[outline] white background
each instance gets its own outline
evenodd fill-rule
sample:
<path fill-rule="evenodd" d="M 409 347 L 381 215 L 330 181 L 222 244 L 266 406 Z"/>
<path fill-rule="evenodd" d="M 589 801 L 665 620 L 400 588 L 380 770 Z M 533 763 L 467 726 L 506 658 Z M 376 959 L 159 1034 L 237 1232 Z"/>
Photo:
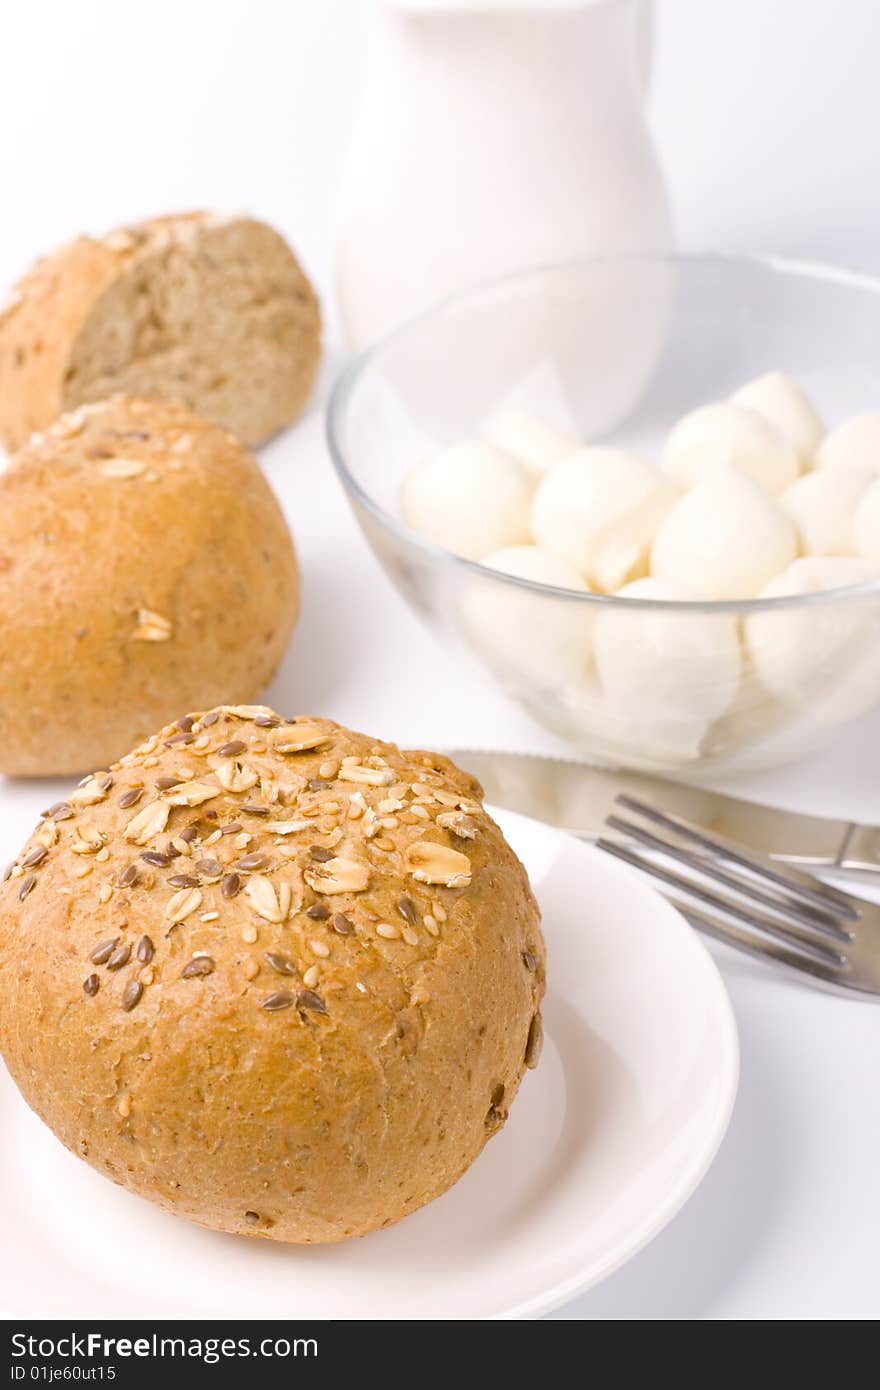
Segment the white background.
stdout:
<path fill-rule="evenodd" d="M 315 279 L 328 313 L 330 356 L 324 384 L 341 358 L 333 337 L 332 246 L 338 179 L 355 106 L 363 45 L 363 13 L 358 0 L 82 0 L 73 4 L 6 0 L 0 9 L 0 282 L 11 281 L 40 251 L 81 230 L 95 231 L 154 212 L 197 206 L 250 209 L 285 230 Z M 875 1317 L 880 1312 L 877 1076 L 880 1071 L 880 1010 L 790 988 L 757 967 L 722 956 L 743 1039 L 743 1082 L 730 1136 L 704 1186 L 666 1233 L 625 1269 L 566 1311 L 583 1318 Z M 683 247 L 770 250 L 880 270 L 880 82 L 880 6 L 873 0 L 660 0 L 650 108 Z M 272 697 L 289 711 L 310 709 L 406 742 L 549 746 L 548 738 L 444 659 L 374 570 L 338 494 L 321 442 L 319 399 L 303 424 L 272 447 L 265 461 L 294 525 L 305 577 L 305 616 Z M 751 789 L 794 805 L 880 821 L 880 723 L 804 765 L 751 779 Z M 0 783 L 0 861 L 14 853 L 46 795 L 46 789 Z M 401 684 L 399 671 L 428 674 Z"/>
<path fill-rule="evenodd" d="M 191 206 L 252 208 L 289 234 L 324 293 L 330 289 L 336 185 L 355 106 L 363 45 L 363 4 L 358 0 L 153 0 L 143 7 L 130 0 L 6 0 L 0 7 L 0 181 L 3 223 L 0 229 L 0 277 L 8 278 L 64 236 L 163 210 Z M 651 112 L 684 247 L 764 249 L 880 268 L 880 84 L 877 77 L 880 10 L 875 0 L 659 0 Z"/>

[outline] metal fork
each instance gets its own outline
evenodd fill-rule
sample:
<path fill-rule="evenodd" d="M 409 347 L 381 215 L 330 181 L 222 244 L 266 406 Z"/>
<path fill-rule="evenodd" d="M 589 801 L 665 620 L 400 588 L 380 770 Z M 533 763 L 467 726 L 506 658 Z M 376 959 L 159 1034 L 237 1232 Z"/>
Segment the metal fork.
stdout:
<path fill-rule="evenodd" d="M 796 869 L 784 868 L 735 841 L 708 832 L 701 827 L 629 795 L 619 795 L 614 803 L 630 815 L 610 814 L 605 827 L 626 838 L 599 837 L 599 848 L 659 880 L 668 896 L 697 928 L 729 945 L 809 977 L 813 984 L 849 995 L 880 996 L 880 907 L 848 894 Z"/>

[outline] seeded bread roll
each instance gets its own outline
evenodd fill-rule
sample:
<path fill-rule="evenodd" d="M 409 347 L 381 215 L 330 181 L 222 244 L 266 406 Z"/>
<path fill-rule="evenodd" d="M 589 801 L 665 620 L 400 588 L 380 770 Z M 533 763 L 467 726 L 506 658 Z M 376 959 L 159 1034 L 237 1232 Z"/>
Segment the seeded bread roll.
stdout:
<path fill-rule="evenodd" d="M 81 237 L 32 267 L 0 311 L 0 438 L 11 453 L 67 410 L 118 393 L 181 400 L 205 418 L 223 425 L 250 446 L 258 444 L 292 421 L 300 412 L 310 392 L 320 358 L 320 311 L 314 292 L 289 247 L 275 230 L 250 218 L 195 213 L 160 218 L 114 232 L 101 240 Z"/>
<path fill-rule="evenodd" d="M 15 776 L 80 772 L 115 759 L 181 709 L 259 696 L 286 650 L 298 611 L 298 578 L 295 552 L 284 518 L 255 460 L 232 436 L 175 404 L 119 398 L 69 413 L 20 453 L 0 479 L 0 769 Z"/>
<path fill-rule="evenodd" d="M 0 1051 L 26 1100 L 68 1147 L 110 1178 L 182 1217 L 222 1231 L 297 1243 L 334 1242 L 390 1224 L 437 1196 L 457 1180 L 504 1122 L 525 1068 L 538 1060 L 545 959 L 538 911 L 523 868 L 480 803 L 480 786 L 441 756 L 401 750 L 317 718 L 283 720 L 264 707 L 226 707 L 180 719 L 49 810 L 0 887 Z"/>

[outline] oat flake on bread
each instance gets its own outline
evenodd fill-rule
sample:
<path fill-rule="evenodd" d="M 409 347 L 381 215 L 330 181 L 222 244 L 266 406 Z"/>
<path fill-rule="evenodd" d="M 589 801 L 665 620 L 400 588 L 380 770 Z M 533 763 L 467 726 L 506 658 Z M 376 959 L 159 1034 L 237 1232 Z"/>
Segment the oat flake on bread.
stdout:
<path fill-rule="evenodd" d="M 447 1190 L 503 1125 L 525 1070 L 538 1062 L 546 962 L 539 912 L 523 867 L 483 807 L 479 784 L 439 754 L 406 751 L 322 719 L 284 719 L 263 706 L 225 706 L 182 717 L 45 809 L 41 822 L 0 880 L 0 1050 L 25 1099 L 67 1146 L 106 1176 L 181 1217 L 226 1232 L 298 1243 L 334 1242 L 388 1225 Z"/>
<path fill-rule="evenodd" d="M 220 216 L 199 212 L 162 217 L 117 230 L 102 238 L 80 237 L 35 264 L 0 308 L 0 439 L 11 453 L 68 409 L 118 393 L 180 400 L 204 418 L 225 426 L 247 445 L 258 445 L 298 416 L 312 388 L 322 349 L 319 301 L 290 247 L 273 228 L 246 216 Z"/>

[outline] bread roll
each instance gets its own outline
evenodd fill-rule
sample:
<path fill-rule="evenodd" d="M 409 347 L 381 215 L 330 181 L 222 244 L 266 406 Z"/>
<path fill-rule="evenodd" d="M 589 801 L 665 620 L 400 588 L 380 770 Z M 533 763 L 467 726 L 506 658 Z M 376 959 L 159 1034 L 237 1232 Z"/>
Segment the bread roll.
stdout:
<path fill-rule="evenodd" d="M 114 232 L 100 240 L 82 236 L 33 266 L 0 312 L 0 439 L 11 453 L 66 410 L 122 392 L 147 397 L 180 399 L 205 418 L 227 427 L 247 444 L 257 445 L 297 417 L 312 387 L 320 355 L 320 312 L 315 294 L 289 247 L 278 233 L 254 219 L 194 213 L 160 218 Z"/>
<path fill-rule="evenodd" d="M 17 456 L 0 481 L 0 771 L 18 775 L 65 774 L 107 764 L 162 723 L 190 707 L 255 698 L 267 684 L 286 649 L 298 610 L 298 574 L 293 544 L 278 505 L 254 458 L 230 435 L 175 404 L 120 398 L 68 414 Z"/>
<path fill-rule="evenodd" d="M 318 718 L 283 720 L 264 707 L 225 707 L 173 723 L 49 810 L 0 886 L 0 1052 L 26 1100 L 68 1147 L 103 1174 L 179 1216 L 227 1232 L 299 1243 L 336 1241 L 386 1226 L 434 1198 L 458 1179 L 504 1122 L 526 1066 L 537 1062 L 545 963 L 538 911 L 524 870 L 481 804 L 479 785 L 441 756 L 399 749 Z"/>

